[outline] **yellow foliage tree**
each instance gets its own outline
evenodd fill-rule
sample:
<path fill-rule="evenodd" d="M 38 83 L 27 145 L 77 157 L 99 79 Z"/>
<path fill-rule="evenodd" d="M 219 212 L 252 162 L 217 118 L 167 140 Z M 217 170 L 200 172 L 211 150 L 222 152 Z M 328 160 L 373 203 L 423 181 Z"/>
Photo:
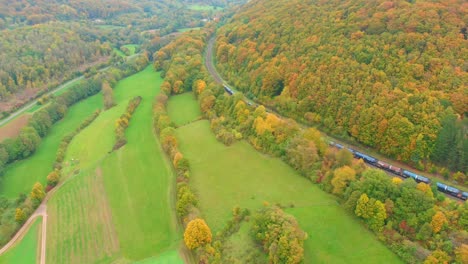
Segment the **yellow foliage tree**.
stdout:
<path fill-rule="evenodd" d="M 204 91 L 207 86 L 206 82 L 203 80 L 199 80 L 201 79 L 197 80 L 196 80 L 194 84 L 195 91 L 197 95 L 199 95 Z"/>
<path fill-rule="evenodd" d="M 448 223 L 448 222 L 444 214 L 445 213 L 439 212 L 436 213 L 432 218 L 431 224 L 433 232 L 436 233 L 440 232 L 444 224 Z"/>
<path fill-rule="evenodd" d="M 183 155 L 179 152 L 177 152 L 174 156 L 173 160 L 173 164 L 176 169 L 178 166 L 179 161 L 183 158 Z"/>
<path fill-rule="evenodd" d="M 438 249 L 434 251 L 433 250 L 432 254 L 428 256 L 424 262 L 424 264 L 448 264 L 451 259 L 446 252 Z"/>
<path fill-rule="evenodd" d="M 397 177 L 393 177 L 392 179 L 392 183 L 396 185 L 400 185 L 403 181 L 403 180 Z"/>
<path fill-rule="evenodd" d="M 365 219 L 368 219 L 370 216 L 369 203 L 369 199 L 366 193 L 362 194 L 358 200 L 356 207 L 355 212 L 356 215 Z"/>
<path fill-rule="evenodd" d="M 199 218 L 197 218 L 189 222 L 184 233 L 184 240 L 187 247 L 192 250 L 199 247 L 211 242 L 212 238 L 212 234 L 210 229 L 204 220 Z"/>
<path fill-rule="evenodd" d="M 456 260 L 460 263 L 468 263 L 468 246 L 467 244 L 463 244 L 455 250 L 456 258 Z"/>
<path fill-rule="evenodd" d="M 21 224 L 26 220 L 26 216 L 24 212 L 21 208 L 17 208 L 15 214 L 15 221 L 20 224 Z"/>
<path fill-rule="evenodd" d="M 37 182 L 34 185 L 30 195 L 30 197 L 33 202 L 35 206 L 39 205 L 42 201 L 44 199 L 45 195 L 44 189 L 41 183 Z"/>
<path fill-rule="evenodd" d="M 425 183 L 421 182 L 417 184 L 417 189 L 423 192 L 429 197 L 433 198 L 434 197 L 433 194 L 432 189 L 429 187 L 431 186 Z"/>
<path fill-rule="evenodd" d="M 335 170 L 333 179 L 332 179 L 331 183 L 333 187 L 333 193 L 336 194 L 342 194 L 346 187 L 349 182 L 355 179 L 356 174 L 354 170 L 350 167 L 349 166 L 345 166 Z"/>
<path fill-rule="evenodd" d="M 59 171 L 55 170 L 50 173 L 49 173 L 47 177 L 47 181 L 48 185 L 52 186 L 56 186 L 59 180 L 60 176 Z"/>

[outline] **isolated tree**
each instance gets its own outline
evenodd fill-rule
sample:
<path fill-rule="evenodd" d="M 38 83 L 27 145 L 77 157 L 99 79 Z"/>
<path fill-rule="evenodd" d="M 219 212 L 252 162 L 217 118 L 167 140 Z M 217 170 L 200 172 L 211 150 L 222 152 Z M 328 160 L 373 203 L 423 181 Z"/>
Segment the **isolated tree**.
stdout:
<path fill-rule="evenodd" d="M 37 182 L 34 185 L 30 194 L 30 197 L 34 205 L 34 206 L 38 206 L 42 201 L 44 199 L 45 195 L 44 189 L 41 183 Z"/>
<path fill-rule="evenodd" d="M 211 230 L 203 219 L 197 218 L 189 222 L 184 233 L 184 240 L 187 247 L 192 250 L 211 242 L 212 238 Z"/>
<path fill-rule="evenodd" d="M 24 222 L 26 219 L 26 214 L 25 214 L 23 209 L 19 208 L 17 208 L 15 214 L 15 221 L 20 224 L 24 223 Z"/>
<path fill-rule="evenodd" d="M 432 218 L 431 224 L 433 232 L 436 233 L 440 232 L 445 224 L 449 223 L 448 222 L 445 215 L 442 212 L 438 211 Z"/>

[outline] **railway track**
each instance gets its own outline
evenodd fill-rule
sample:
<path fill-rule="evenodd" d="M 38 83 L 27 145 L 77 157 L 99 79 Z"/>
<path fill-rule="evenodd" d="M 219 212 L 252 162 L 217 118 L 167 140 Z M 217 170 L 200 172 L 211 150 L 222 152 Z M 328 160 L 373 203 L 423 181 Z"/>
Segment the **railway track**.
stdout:
<path fill-rule="evenodd" d="M 213 78 L 217 83 L 222 85 L 230 91 L 237 92 L 237 91 L 227 84 L 218 72 L 214 66 L 213 61 L 213 51 L 215 40 L 215 35 L 209 41 L 205 53 L 205 65 L 208 71 Z M 394 176 L 398 177 L 402 179 L 407 179 L 401 175 L 391 172 L 387 170 L 384 170 L 372 164 L 365 162 L 368 167 L 379 169 L 383 171 L 390 176 Z M 283 118 L 286 118 L 275 110 L 268 107 L 264 106 L 267 111 L 275 114 Z M 446 193 L 442 192 L 446 197 L 456 201 L 460 200 L 464 201 L 461 198 L 455 197 Z M 261 104 L 245 97 L 245 101 L 251 106 L 253 102 L 256 105 L 261 105 Z M 328 135 L 325 136 L 335 142 L 341 142 Z M 304 128 L 310 127 L 298 122 L 299 125 Z"/>

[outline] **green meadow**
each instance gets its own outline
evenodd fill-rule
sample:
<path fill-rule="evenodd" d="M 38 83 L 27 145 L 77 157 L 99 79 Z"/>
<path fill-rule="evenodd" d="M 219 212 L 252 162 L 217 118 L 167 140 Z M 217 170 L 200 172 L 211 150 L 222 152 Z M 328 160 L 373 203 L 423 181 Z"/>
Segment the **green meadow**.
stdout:
<path fill-rule="evenodd" d="M 46 177 L 53 167 L 60 142 L 64 136 L 76 129 L 84 119 L 85 119 L 97 109 L 102 107 L 102 95 L 98 94 L 76 104 L 70 107 L 65 117 L 54 125 L 53 125 L 48 134 L 42 141 L 34 154 L 30 157 L 24 160 L 13 163 L 7 167 L 3 176 L 0 186 L 0 194 L 10 198 L 16 198 L 21 193 L 29 193 L 34 183 L 37 182 L 46 183 Z"/>
<path fill-rule="evenodd" d="M 48 235 L 53 238 L 48 240 L 47 255 L 48 263 L 107 263 L 111 262 L 128 263 L 139 261 L 146 263 L 182 263 L 178 250 L 181 240 L 173 208 L 174 177 L 170 164 L 165 158 L 158 141 L 153 131 L 152 118 L 152 103 L 162 81 L 158 74 L 150 66 L 143 71 L 120 81 L 114 89 L 114 93 L 117 105 L 101 114 L 93 123 L 72 140 L 66 158 L 69 165 L 68 171 L 79 172 L 71 177 L 49 202 L 49 218 Z M 110 152 L 115 141 L 114 128 L 115 121 L 125 110 L 129 100 L 136 96 L 142 96 L 143 100 L 134 113 L 126 133 L 128 144 L 116 151 Z"/>
<path fill-rule="evenodd" d="M 295 216 L 303 229 L 308 233 L 309 237 L 305 245 L 305 263 L 402 263 L 398 258 L 375 238 L 373 234 L 363 227 L 358 220 L 344 211 L 333 196 L 326 194 L 279 159 L 261 154 L 245 141 L 238 142 L 228 147 L 217 141 L 210 129 L 209 121 L 203 120 L 188 124 L 177 129 L 180 150 L 190 162 L 191 170 L 191 177 L 190 182 L 199 199 L 199 207 L 204 217 L 214 233 L 220 230 L 231 217 L 232 209 L 237 206 L 254 211 L 262 207 L 265 203 L 282 205 L 291 209 L 285 210 Z M 247 234 L 249 229 L 244 227 L 236 237 L 232 238 L 230 251 L 235 255 L 241 255 L 252 247 L 251 237 Z M 192 109 L 186 104 L 197 104 L 195 100 L 189 96 L 181 97 L 175 96 L 170 99 L 170 110 Z M 195 116 L 192 112 L 187 112 L 186 116 Z"/>
<path fill-rule="evenodd" d="M 198 11 L 204 11 L 219 10 L 217 9 L 222 10 L 222 8 L 214 6 L 208 5 L 203 5 L 193 4 L 188 6 L 188 9 Z"/>
<path fill-rule="evenodd" d="M 184 94 L 172 97 L 168 102 L 167 108 L 171 121 L 177 126 L 181 126 L 193 121 L 200 117 L 201 117 L 201 112 L 197 104 L 191 103 L 196 99 L 192 93 L 184 93 Z"/>
<path fill-rule="evenodd" d="M 38 258 L 39 242 L 42 221 L 42 217 L 34 221 L 34 222 L 24 236 L 19 242 L 6 252 L 0 256 L 0 264 L 20 263 L 31 264 L 36 262 Z"/>

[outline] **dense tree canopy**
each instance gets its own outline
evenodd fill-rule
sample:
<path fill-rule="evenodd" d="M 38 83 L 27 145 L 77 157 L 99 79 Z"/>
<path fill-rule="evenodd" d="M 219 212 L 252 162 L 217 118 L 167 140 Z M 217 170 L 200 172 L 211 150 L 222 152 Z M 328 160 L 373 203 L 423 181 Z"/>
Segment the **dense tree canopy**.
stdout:
<path fill-rule="evenodd" d="M 421 166 L 432 157 L 433 161 L 455 170 L 466 171 L 468 163 L 468 144 L 466 136 L 466 124 L 457 124 L 467 113 L 468 99 L 466 85 L 468 78 L 466 62 L 468 58 L 465 9 L 462 0 L 440 1 L 407 1 L 403 0 L 387 1 L 367 1 L 363 0 L 345 1 L 280 0 L 276 1 L 256 0 L 248 3 L 227 23 L 219 31 L 216 46 L 217 67 L 231 83 L 251 97 L 272 105 L 285 114 L 306 122 L 319 125 L 339 136 L 350 136 L 367 145 L 376 148 L 386 155 Z M 450 150 L 443 146 L 451 146 Z"/>

